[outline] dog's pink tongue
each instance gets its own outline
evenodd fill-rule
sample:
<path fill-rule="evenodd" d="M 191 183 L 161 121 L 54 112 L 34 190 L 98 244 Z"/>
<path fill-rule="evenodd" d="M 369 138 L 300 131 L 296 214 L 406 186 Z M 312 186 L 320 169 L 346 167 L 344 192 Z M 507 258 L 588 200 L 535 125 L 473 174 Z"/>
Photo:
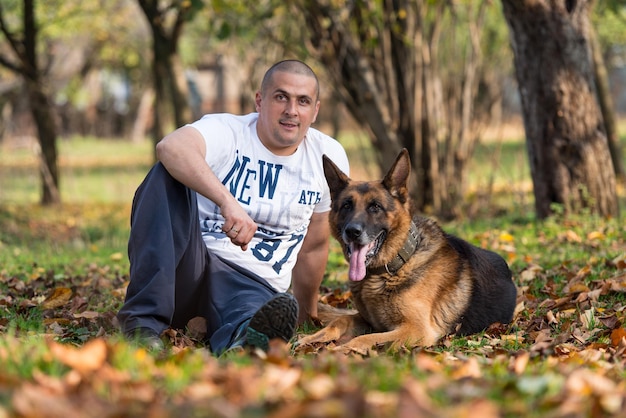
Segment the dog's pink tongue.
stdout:
<path fill-rule="evenodd" d="M 363 280 L 366 274 L 366 267 L 365 263 L 366 259 L 366 255 L 368 251 L 370 246 L 358 247 L 351 243 L 351 253 L 349 261 L 349 279 L 353 281 L 359 281 Z"/>

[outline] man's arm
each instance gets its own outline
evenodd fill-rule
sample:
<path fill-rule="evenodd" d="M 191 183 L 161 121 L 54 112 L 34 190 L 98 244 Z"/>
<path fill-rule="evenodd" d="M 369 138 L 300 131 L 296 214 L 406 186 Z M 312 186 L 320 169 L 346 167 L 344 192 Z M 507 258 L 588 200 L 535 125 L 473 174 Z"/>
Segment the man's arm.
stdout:
<path fill-rule="evenodd" d="M 208 198 L 220 207 L 221 214 L 225 218 L 224 231 L 228 232 L 235 226 L 238 232 L 226 233 L 232 242 L 245 250 L 256 231 L 257 226 L 213 172 L 205 161 L 206 147 L 203 137 L 194 127 L 182 127 L 163 138 L 156 146 L 157 157 L 172 176 L 186 186 Z"/>
<path fill-rule="evenodd" d="M 293 292 L 299 304 L 299 308 L 298 323 L 300 324 L 312 317 L 317 317 L 317 306 L 319 291 L 326 267 L 328 258 L 330 230 L 328 219 L 328 212 L 322 213 L 314 213 L 292 274 L 293 288 Z"/>

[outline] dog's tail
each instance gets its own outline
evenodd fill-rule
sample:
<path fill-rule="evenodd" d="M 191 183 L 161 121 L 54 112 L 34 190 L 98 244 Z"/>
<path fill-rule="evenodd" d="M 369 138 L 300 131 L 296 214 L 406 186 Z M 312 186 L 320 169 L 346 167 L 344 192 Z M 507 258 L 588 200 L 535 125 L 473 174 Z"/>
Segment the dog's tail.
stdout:
<path fill-rule="evenodd" d="M 345 309 L 337 308 L 325 303 L 318 302 L 318 318 L 323 325 L 327 325 L 331 321 L 341 316 L 352 314 L 356 314 L 358 312 L 353 309 Z"/>

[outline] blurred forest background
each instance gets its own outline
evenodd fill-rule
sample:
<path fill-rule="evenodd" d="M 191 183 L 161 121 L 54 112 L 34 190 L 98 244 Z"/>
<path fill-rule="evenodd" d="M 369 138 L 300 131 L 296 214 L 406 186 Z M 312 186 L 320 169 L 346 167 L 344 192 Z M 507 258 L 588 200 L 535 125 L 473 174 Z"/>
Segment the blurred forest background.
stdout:
<path fill-rule="evenodd" d="M 453 416 L 462 417 L 626 416 L 626 226 L 618 211 L 626 205 L 625 157 L 626 135 L 626 0 L 0 0 L 0 416 L 309 416 L 374 417 Z M 287 57 L 305 60 L 321 79 L 321 111 L 315 127 L 337 138 L 347 150 L 354 179 L 380 179 L 402 147 L 409 150 L 412 161 L 411 192 L 420 211 L 438 218 L 447 231 L 500 254 L 509 262 L 519 294 L 513 323 L 468 337 L 448 336 L 433 348 L 407 348 L 395 354 L 381 345 L 368 356 L 343 356 L 321 347 L 314 352 L 297 354 L 281 349 L 264 358 L 242 353 L 217 360 L 205 349 L 199 328 L 166 331 L 172 353 L 148 353 L 122 341 L 116 317 L 128 285 L 129 262 L 126 256 L 132 195 L 154 161 L 154 143 L 173 129 L 211 112 L 254 112 L 254 95 L 268 66 Z M 349 304 L 347 265 L 339 244 L 333 240 L 319 301 L 340 307 Z M 313 332 L 307 325 L 298 334 Z"/>
<path fill-rule="evenodd" d="M 254 112 L 254 94 L 268 65 L 285 58 L 299 58 L 310 64 L 321 78 L 322 106 L 316 127 L 340 139 L 352 134 L 365 139 L 364 152 L 350 152 L 356 166 L 370 167 L 357 175 L 374 177 L 387 168 L 403 146 L 409 149 L 413 162 L 413 194 L 420 209 L 449 217 L 458 216 L 459 201 L 467 192 L 468 164 L 480 142 L 526 136 L 538 218 L 550 215 L 555 203 L 575 212 L 587 207 L 604 216 L 618 215 L 616 188 L 625 173 L 617 125 L 626 113 L 626 4 L 624 0 L 573 1 L 403 0 L 286 0 L 2 0 L 0 9 L 0 147 L 32 149 L 40 158 L 41 203 L 45 205 L 61 202 L 58 147 L 64 139 L 77 137 L 114 138 L 130 143 L 155 142 L 171 130 L 211 112 Z"/>

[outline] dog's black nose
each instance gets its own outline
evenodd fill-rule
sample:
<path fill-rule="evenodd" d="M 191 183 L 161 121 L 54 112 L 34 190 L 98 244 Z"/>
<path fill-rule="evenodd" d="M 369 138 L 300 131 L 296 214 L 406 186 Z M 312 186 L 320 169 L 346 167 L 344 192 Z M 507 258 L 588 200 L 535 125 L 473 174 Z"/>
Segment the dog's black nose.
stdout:
<path fill-rule="evenodd" d="M 363 232 L 363 228 L 361 224 L 354 224 L 352 223 L 347 225 L 345 229 L 345 233 L 348 238 L 352 240 L 356 240 L 357 239 L 361 236 Z"/>

